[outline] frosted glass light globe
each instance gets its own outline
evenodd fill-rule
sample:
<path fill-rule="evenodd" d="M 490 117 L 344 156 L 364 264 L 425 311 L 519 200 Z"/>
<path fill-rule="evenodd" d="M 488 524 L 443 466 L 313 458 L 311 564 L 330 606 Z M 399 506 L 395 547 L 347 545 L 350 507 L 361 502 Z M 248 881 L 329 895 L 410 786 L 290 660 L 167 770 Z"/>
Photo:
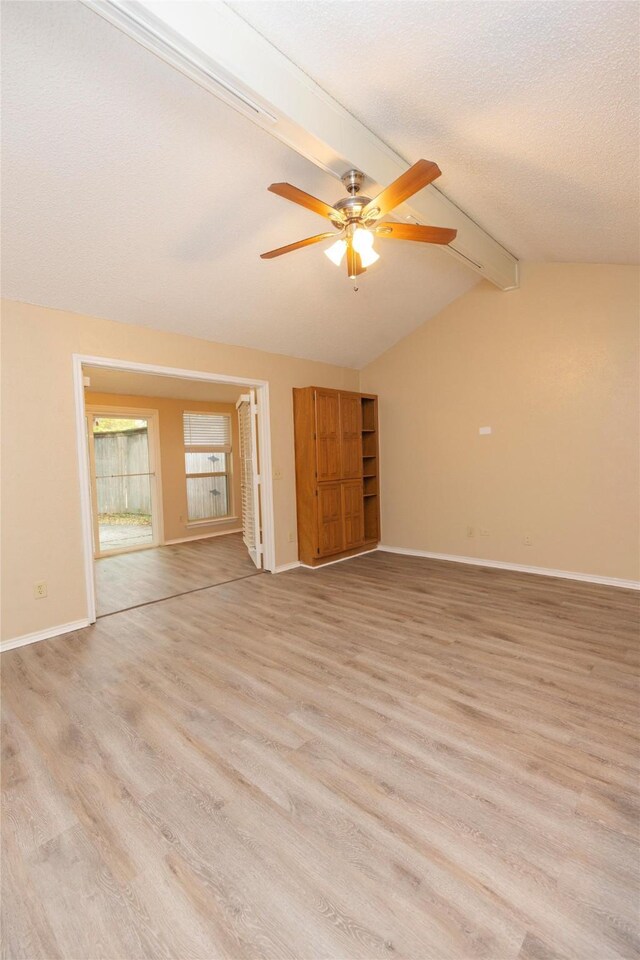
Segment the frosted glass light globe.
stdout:
<path fill-rule="evenodd" d="M 366 249 L 359 253 L 360 259 L 363 267 L 369 267 L 379 259 L 379 255 L 372 249 Z"/>
<path fill-rule="evenodd" d="M 337 266 L 339 266 L 346 251 L 347 245 L 345 239 L 339 239 L 327 249 L 324 252 L 327 257 Z"/>
<path fill-rule="evenodd" d="M 367 251 L 371 250 L 373 246 L 373 235 L 368 230 L 358 227 L 353 234 L 352 242 L 354 250 L 361 255 Z"/>

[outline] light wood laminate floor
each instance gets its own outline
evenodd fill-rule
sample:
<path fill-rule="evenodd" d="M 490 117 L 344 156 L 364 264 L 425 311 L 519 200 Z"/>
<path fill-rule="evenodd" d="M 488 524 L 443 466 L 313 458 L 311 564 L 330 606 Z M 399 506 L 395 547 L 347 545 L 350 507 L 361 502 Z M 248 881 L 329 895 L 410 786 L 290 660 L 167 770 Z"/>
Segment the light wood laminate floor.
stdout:
<path fill-rule="evenodd" d="M 259 572 L 251 560 L 240 533 L 226 535 L 104 557 L 95 561 L 96 601 L 98 617 L 177 595 L 193 590 L 253 575 Z"/>
<path fill-rule="evenodd" d="M 638 957 L 638 596 L 630 591 L 378 553 L 323 569 L 253 577 L 108 617 L 89 629 L 3 654 L 4 790 L 3 830 L 4 950 L 8 958 L 372 958 L 532 960 Z"/>

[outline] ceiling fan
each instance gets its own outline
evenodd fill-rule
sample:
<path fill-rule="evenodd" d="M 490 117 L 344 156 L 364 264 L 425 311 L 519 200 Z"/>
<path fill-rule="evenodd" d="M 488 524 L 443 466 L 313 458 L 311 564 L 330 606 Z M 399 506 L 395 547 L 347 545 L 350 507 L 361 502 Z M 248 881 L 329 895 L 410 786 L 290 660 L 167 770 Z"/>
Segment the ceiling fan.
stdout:
<path fill-rule="evenodd" d="M 340 231 L 340 238 L 323 252 L 339 267 L 345 254 L 348 276 L 353 280 L 380 258 L 372 247 L 376 237 L 440 244 L 448 244 L 456 237 L 457 231 L 453 229 L 407 223 L 400 223 L 380 220 L 397 206 L 440 176 L 441 172 L 436 163 L 421 159 L 387 187 L 373 199 L 359 194 L 365 177 L 360 171 L 350 170 L 341 178 L 349 195 L 332 206 L 287 183 L 274 183 L 269 186 L 269 191 L 311 210 L 328 219 L 334 228 Z M 260 254 L 262 259 L 271 259 L 336 236 L 329 231 Z"/>

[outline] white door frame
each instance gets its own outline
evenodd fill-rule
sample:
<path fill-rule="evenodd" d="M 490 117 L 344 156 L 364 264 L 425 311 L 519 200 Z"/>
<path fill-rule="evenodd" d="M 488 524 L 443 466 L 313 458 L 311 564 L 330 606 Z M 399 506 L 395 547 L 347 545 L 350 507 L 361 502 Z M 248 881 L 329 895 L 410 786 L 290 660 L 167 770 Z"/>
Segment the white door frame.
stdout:
<path fill-rule="evenodd" d="M 96 621 L 96 609 L 93 550 L 93 541 L 88 442 L 86 431 L 83 365 L 164 376 L 174 378 L 236 385 L 240 388 L 253 387 L 257 393 L 259 446 L 261 451 L 261 506 L 264 566 L 267 571 L 274 572 L 276 568 L 275 557 L 275 530 L 273 498 L 269 388 L 269 381 L 232 376 L 88 355 L 72 354 L 76 419 L 76 430 L 84 561 L 87 614 L 90 624 Z"/>
<path fill-rule="evenodd" d="M 105 404 L 84 404 L 87 423 L 92 417 L 101 416 L 145 419 L 148 424 L 148 450 L 153 540 L 148 544 L 111 550 L 104 552 L 100 551 L 99 528 L 97 513 L 97 490 L 94 457 L 95 449 L 90 437 L 90 430 L 87 434 L 93 513 L 94 558 L 132 552 L 158 546 L 164 544 L 164 526 L 163 519 L 160 444 L 159 411 L 147 408 L 122 407 Z"/>

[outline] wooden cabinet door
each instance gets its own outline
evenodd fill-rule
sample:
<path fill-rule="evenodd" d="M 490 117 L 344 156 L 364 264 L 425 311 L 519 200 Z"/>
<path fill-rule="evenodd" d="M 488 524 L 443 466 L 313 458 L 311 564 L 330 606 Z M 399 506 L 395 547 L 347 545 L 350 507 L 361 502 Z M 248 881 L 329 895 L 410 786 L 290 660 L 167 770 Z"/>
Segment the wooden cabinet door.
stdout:
<path fill-rule="evenodd" d="M 340 442 L 340 419 L 339 396 L 336 391 L 315 390 L 315 413 L 316 421 L 315 425 L 316 441 L 316 472 L 318 481 L 337 480 L 341 477 Z"/>
<path fill-rule="evenodd" d="M 342 475 L 344 479 L 362 477 L 362 413 L 360 396 L 355 396 L 341 393 L 339 397 L 340 417 L 340 435 Z"/>
<path fill-rule="evenodd" d="M 363 489 L 362 481 L 350 481 L 341 483 L 342 491 L 342 511 L 344 534 L 344 549 L 347 550 L 360 545 L 364 542 L 364 512 Z"/>
<path fill-rule="evenodd" d="M 317 497 L 318 505 L 318 556 L 324 556 L 339 552 L 344 549 L 343 540 L 342 496 L 340 483 L 319 484 Z"/>

